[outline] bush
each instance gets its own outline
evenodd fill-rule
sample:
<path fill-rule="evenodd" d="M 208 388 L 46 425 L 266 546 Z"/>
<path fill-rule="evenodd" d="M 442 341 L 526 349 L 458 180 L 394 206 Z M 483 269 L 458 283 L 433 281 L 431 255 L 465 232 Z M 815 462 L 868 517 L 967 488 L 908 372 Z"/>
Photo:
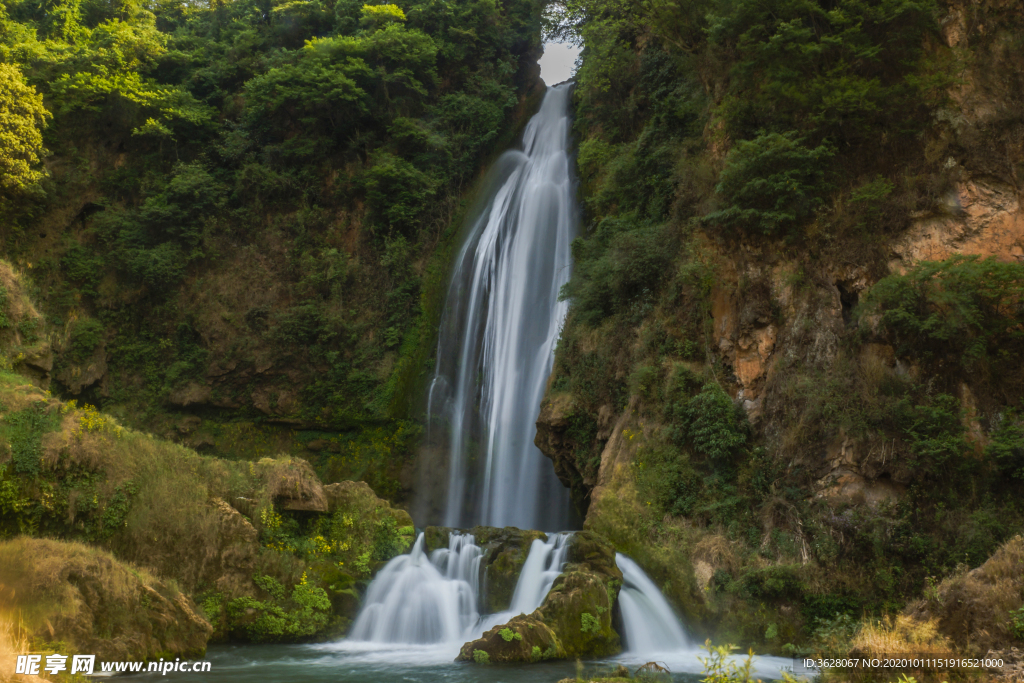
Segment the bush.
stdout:
<path fill-rule="evenodd" d="M 877 316 L 879 329 L 893 342 L 898 354 L 930 361 L 951 362 L 967 370 L 1007 370 L 1017 379 L 1020 357 L 1024 349 L 1024 329 L 1019 325 L 1024 313 L 1024 264 L 999 262 L 993 258 L 981 260 L 976 256 L 958 255 L 944 261 L 919 262 L 905 274 L 894 274 L 882 279 L 869 290 L 858 313 L 863 321 L 869 316 Z"/>
<path fill-rule="evenodd" d="M 725 464 L 735 456 L 746 442 L 748 435 L 748 427 L 746 420 L 732 400 L 717 383 L 709 383 L 704 386 L 699 394 L 675 405 L 673 411 L 676 425 L 674 433 L 677 443 L 689 443 L 696 453 L 719 465 Z"/>
<path fill-rule="evenodd" d="M 826 173 L 835 151 L 830 145 L 822 144 L 812 148 L 805 147 L 803 140 L 791 132 L 783 134 L 762 132 L 752 140 L 739 141 L 726 157 L 726 163 L 716 190 L 725 206 L 701 219 L 706 225 L 773 236 L 786 236 L 802 222 L 810 218 L 823 203 L 825 194 L 830 188 Z"/>
<path fill-rule="evenodd" d="M 644 299 L 651 299 L 670 270 L 670 265 L 678 247 L 678 238 L 668 226 L 647 221 L 636 220 L 633 216 L 605 218 L 600 222 L 592 235 L 586 238 L 576 238 L 571 245 L 576 266 L 572 278 L 563 288 L 559 298 L 572 300 L 574 313 L 582 323 L 593 326 L 611 314 L 627 310 L 631 305 Z"/>
<path fill-rule="evenodd" d="M 739 581 L 743 591 L 749 598 L 774 600 L 797 597 L 803 590 L 803 585 L 797 574 L 797 568 L 784 565 L 777 565 L 753 570 L 741 577 Z"/>

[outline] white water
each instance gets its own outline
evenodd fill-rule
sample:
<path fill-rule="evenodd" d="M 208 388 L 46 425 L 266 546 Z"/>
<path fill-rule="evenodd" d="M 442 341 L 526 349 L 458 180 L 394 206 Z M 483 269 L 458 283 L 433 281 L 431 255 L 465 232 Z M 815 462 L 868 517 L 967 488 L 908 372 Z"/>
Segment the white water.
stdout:
<path fill-rule="evenodd" d="M 565 563 L 569 534 L 552 534 L 546 542 L 534 540 L 517 582 L 510 610 L 481 617 L 478 611 L 481 563 L 483 554 L 472 535 L 452 532 L 448 548 L 433 551 L 428 559 L 424 549 L 424 535 L 420 534 L 410 554 L 393 558 L 370 583 L 365 601 L 346 642 L 346 649 L 388 649 L 394 645 L 413 646 L 431 645 L 450 659 L 456 654 L 463 643 L 476 639 L 491 627 L 504 623 L 520 613 L 529 613 L 539 607 Z"/>
<path fill-rule="evenodd" d="M 694 649 L 679 620 L 657 587 L 636 563 L 624 555 L 616 553 L 616 563 L 623 575 L 624 580 L 618 598 L 623 624 L 623 639 L 626 652 L 632 654 L 654 654 L 675 652 Z"/>
<path fill-rule="evenodd" d="M 569 527 L 569 492 L 556 478 L 550 461 L 534 446 L 535 425 L 568 303 L 558 301 L 559 290 L 569 279 L 571 263 L 570 243 L 575 234 L 578 220 L 569 162 L 569 107 L 571 84 L 548 88 L 539 111 L 529 122 L 524 133 L 523 151 L 507 151 L 492 170 L 493 185 L 485 205 L 471 224 L 465 241 L 456 259 L 439 335 L 436 372 L 428 393 L 428 414 L 432 424 L 440 423 L 446 434 L 449 463 L 444 525 L 463 528 L 477 524 L 553 530 Z"/>

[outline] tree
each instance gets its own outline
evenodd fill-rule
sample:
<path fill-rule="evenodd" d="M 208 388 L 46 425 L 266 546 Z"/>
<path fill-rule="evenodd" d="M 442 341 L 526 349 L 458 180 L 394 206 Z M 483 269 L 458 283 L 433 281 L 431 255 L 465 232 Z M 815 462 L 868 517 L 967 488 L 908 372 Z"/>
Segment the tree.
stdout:
<path fill-rule="evenodd" d="M 0 64 L 0 194 L 9 195 L 23 192 L 40 181 L 46 173 L 38 167 L 46 151 L 43 147 L 42 131 L 51 115 L 44 107 L 42 95 L 26 83 L 18 67 L 10 64 Z"/>

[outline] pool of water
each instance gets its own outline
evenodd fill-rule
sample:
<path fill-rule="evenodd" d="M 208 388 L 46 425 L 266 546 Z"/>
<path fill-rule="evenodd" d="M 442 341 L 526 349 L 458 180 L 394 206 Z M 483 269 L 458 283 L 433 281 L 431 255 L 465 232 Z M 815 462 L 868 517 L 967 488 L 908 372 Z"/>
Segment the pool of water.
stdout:
<path fill-rule="evenodd" d="M 576 665 L 571 662 L 545 662 L 528 665 L 499 665 L 483 666 L 452 661 L 458 652 L 449 646 L 380 646 L 343 640 L 335 643 L 308 645 L 210 646 L 206 659 L 211 665 L 211 671 L 202 673 L 171 672 L 165 676 L 155 673 L 119 676 L 118 681 L 151 681 L 158 678 L 176 683 L 293 683 L 300 681 L 307 683 L 553 683 L 576 675 Z M 668 666 L 676 683 L 694 683 L 702 678 L 702 666 L 697 658 L 705 654 L 701 649 L 638 656 L 624 655 L 612 659 L 587 661 L 583 663 L 585 676 L 609 675 L 621 662 L 633 670 L 645 662 L 654 660 Z M 761 657 L 756 661 L 756 675 L 766 680 L 778 679 L 781 668 L 792 666 L 792 659 Z"/>

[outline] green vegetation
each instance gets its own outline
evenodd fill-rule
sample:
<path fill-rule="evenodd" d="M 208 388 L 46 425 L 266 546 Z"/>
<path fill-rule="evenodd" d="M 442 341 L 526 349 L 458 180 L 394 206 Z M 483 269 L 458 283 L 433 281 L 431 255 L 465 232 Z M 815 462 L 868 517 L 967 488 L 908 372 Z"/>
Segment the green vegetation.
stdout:
<path fill-rule="evenodd" d="M 1023 379 L 1019 373 L 1019 364 L 1015 362 L 1024 347 L 1024 333 L 1019 322 L 1024 310 L 1024 264 L 972 257 L 956 256 L 941 262 L 921 262 L 904 274 L 895 274 L 881 279 L 870 291 L 861 309 L 864 316 L 877 315 L 883 332 L 893 343 L 898 353 L 928 362 L 960 364 L 966 371 L 980 372 L 1018 392 Z"/>
<path fill-rule="evenodd" d="M 956 162 L 972 146 L 963 124 L 944 121 L 950 89 L 980 55 L 980 40 L 949 49 L 939 30 L 947 4 L 927 1 L 715 0 L 631 3 L 614 0 L 566 0 L 548 20 L 548 32 L 584 45 L 574 101 L 585 231 L 573 244 L 575 271 L 561 295 L 571 303 L 557 351 L 549 396 L 556 461 L 567 474 L 588 525 L 641 563 L 689 621 L 723 638 L 789 653 L 854 636 L 847 620 L 898 612 L 933 582 L 980 564 L 1023 527 L 1024 431 L 1021 426 L 1021 265 L 1003 248 L 995 259 L 956 256 L 940 262 L 914 262 L 898 247 L 913 221 L 970 221 L 952 190 L 984 165 L 976 156 L 972 172 Z M 999 124 L 999 135 L 1019 135 L 1019 118 Z M 1001 165 L 1000 181 L 1015 184 Z"/>
<path fill-rule="evenodd" d="M 373 568 L 408 549 L 415 532 L 406 513 L 392 509 L 363 483 L 340 483 L 330 502 L 308 462 L 284 458 L 245 463 L 200 456 L 193 451 L 123 427 L 93 407 L 57 401 L 16 376 L 3 374 L 0 378 L 0 461 L 0 523 L 0 539 L 25 534 L 90 543 L 112 552 L 119 560 L 143 566 L 162 576 L 175 578 L 176 586 L 194 596 L 214 628 L 214 638 L 261 642 L 306 640 L 341 633 L 358 607 L 357 589 L 369 579 Z M 289 501 L 297 501 L 313 512 L 289 512 Z"/>
<path fill-rule="evenodd" d="M 419 435 L 410 418 L 414 395 L 429 369 L 448 261 L 466 196 L 489 157 L 510 143 L 530 111 L 527 96 L 536 85 L 532 64 L 540 39 L 540 5 L 534 0 L 485 0 L 453 4 L 429 0 L 400 4 L 243 2 L 199 8 L 182 2 L 47 5 L 15 0 L 0 12 L 0 117 L 13 134 L 1 150 L 4 253 L 32 277 L 58 355 L 53 366 L 57 390 L 69 390 L 132 425 L 175 436 L 178 422 L 200 412 L 205 425 L 195 441 L 223 456 L 259 459 L 259 445 L 215 437 L 239 423 L 287 420 L 359 449 L 395 437 L 389 447 L 355 457 L 323 450 L 315 458 L 319 473 L 331 479 L 366 478 L 382 496 L 398 496 L 398 475 Z M 40 164 L 44 124 L 52 174 L 44 177 Z M 300 453 L 309 440 L 292 439 L 285 450 Z"/>
<path fill-rule="evenodd" d="M 513 639 L 518 641 L 522 641 L 522 634 L 509 628 L 504 628 L 499 631 L 499 634 L 505 642 L 511 642 Z"/>
<path fill-rule="evenodd" d="M 485 665 L 490 663 L 490 658 L 489 654 L 485 651 L 481 650 L 473 650 L 473 660 L 478 664 L 483 664 Z"/>
<path fill-rule="evenodd" d="M 0 130 L 5 131 L 0 141 L 0 210 L 6 212 L 10 210 L 10 203 L 39 183 L 46 174 L 40 169 L 42 157 L 47 153 L 43 147 L 42 130 L 51 116 L 44 106 L 42 96 L 32 87 L 26 83 L 20 69 L 14 64 L 0 64 Z"/>

